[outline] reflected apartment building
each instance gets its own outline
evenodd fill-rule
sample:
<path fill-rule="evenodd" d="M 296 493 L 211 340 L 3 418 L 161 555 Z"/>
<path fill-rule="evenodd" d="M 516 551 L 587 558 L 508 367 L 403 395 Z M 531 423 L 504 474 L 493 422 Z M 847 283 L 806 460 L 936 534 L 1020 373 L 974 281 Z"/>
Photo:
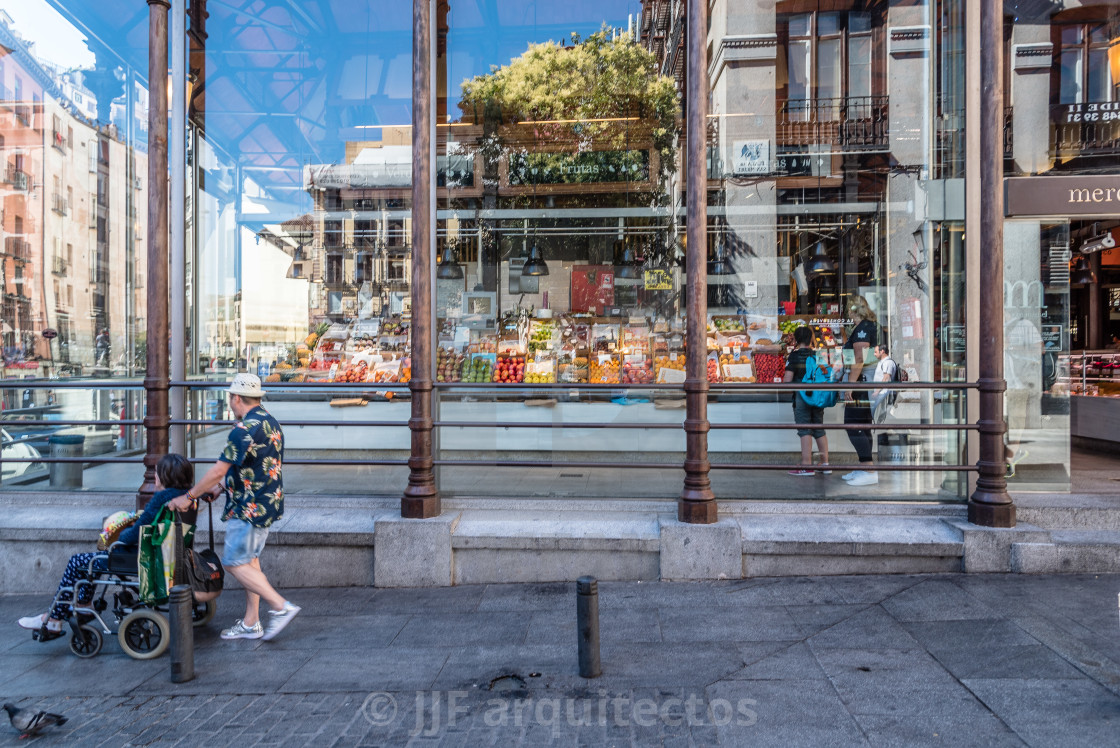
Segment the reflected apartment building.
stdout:
<path fill-rule="evenodd" d="M 134 109 L 145 107 L 138 88 L 128 93 L 123 81 L 88 70 L 66 70 L 38 56 L 34 42 L 23 39 L 7 14 L 0 13 L 0 191 L 2 202 L 2 315 L 5 377 L 131 374 L 137 370 L 136 346 L 143 339 L 146 213 L 141 175 L 146 169 L 145 153 L 125 143 L 120 129 L 137 121 Z"/>

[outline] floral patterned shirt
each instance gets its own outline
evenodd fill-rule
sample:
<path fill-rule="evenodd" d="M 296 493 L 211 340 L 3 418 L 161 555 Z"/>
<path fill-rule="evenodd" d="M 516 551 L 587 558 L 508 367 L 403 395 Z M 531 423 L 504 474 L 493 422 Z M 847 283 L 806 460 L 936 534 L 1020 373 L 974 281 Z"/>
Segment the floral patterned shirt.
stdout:
<path fill-rule="evenodd" d="M 267 527 L 283 516 L 283 493 L 281 471 L 283 456 L 283 433 L 277 420 L 261 407 L 256 405 L 231 429 L 226 446 L 218 460 L 230 465 L 224 481 L 230 491 L 221 520 L 240 519 L 258 527 Z"/>

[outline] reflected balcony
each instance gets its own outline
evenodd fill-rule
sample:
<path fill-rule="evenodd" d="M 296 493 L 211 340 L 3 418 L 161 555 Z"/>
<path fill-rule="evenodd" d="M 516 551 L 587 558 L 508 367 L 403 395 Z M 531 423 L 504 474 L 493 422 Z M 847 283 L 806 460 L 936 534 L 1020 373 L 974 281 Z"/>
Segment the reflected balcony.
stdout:
<path fill-rule="evenodd" d="M 30 260 L 31 251 L 29 242 L 18 237 L 6 237 L 4 247 L 7 254 L 18 260 L 26 261 Z"/>
<path fill-rule="evenodd" d="M 832 143 L 844 150 L 863 150 L 870 151 L 885 150 L 889 144 L 888 96 L 864 96 L 840 98 L 788 100 L 781 103 L 777 120 L 777 138 L 779 146 L 807 146 Z"/>
<path fill-rule="evenodd" d="M 1120 102 L 1088 102 L 1081 104 L 1070 104 L 1058 105 L 1051 108 L 1052 137 L 1051 156 L 1062 161 L 1079 156 L 1106 157 L 1120 156 Z"/>
<path fill-rule="evenodd" d="M 61 194 L 55 193 L 51 195 L 51 210 L 60 216 L 64 216 L 68 215 L 69 207 L 65 198 Z"/>
<path fill-rule="evenodd" d="M 15 190 L 22 191 L 27 191 L 29 182 L 27 173 L 21 170 L 13 168 L 8 168 L 4 174 L 4 182 L 12 186 Z"/>

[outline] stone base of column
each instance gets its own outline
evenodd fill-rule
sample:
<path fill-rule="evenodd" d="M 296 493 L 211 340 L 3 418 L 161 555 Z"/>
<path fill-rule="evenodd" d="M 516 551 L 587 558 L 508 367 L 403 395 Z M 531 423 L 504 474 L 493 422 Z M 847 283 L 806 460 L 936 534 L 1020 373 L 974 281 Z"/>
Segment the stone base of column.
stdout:
<path fill-rule="evenodd" d="M 1016 523 L 1016 509 L 1014 503 L 989 503 L 978 501 L 973 498 L 968 501 L 968 521 L 973 524 L 984 527 L 1001 528 L 1013 528 Z"/>
<path fill-rule="evenodd" d="M 439 493 L 425 496 L 403 496 L 401 500 L 401 517 L 405 519 L 428 519 L 440 516 L 442 511 Z"/>
<path fill-rule="evenodd" d="M 374 527 L 374 587 L 440 587 L 453 585 L 453 575 L 451 536 L 461 517 L 456 513 L 423 520 L 410 519 L 388 514 L 376 517 Z"/>
<path fill-rule="evenodd" d="M 731 519 L 724 519 L 711 524 L 692 524 L 664 517 L 660 523 L 660 576 L 661 580 L 682 581 L 729 579 L 740 579 L 743 575 L 742 532 L 738 523 Z"/>
<path fill-rule="evenodd" d="M 678 501 L 678 521 L 685 523 L 704 525 L 709 525 L 718 522 L 718 507 L 715 500 L 691 500 L 683 498 Z"/>

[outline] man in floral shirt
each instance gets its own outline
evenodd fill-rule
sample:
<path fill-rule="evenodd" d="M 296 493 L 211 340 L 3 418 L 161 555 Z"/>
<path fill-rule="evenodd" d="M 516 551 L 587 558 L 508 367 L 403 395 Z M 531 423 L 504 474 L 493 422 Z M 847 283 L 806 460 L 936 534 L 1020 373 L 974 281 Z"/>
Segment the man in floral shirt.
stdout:
<path fill-rule="evenodd" d="M 283 516 L 283 493 L 281 472 L 283 456 L 283 432 L 277 420 L 260 405 L 263 394 L 260 378 L 251 374 L 238 374 L 228 390 L 231 409 L 238 420 L 231 431 L 226 445 L 217 462 L 189 492 L 171 502 L 178 509 L 197 505 L 197 499 L 223 482 L 229 493 L 221 520 L 227 523 L 222 563 L 245 588 L 247 601 L 245 616 L 220 634 L 223 639 L 273 639 L 301 610 L 277 593 L 261 570 L 259 558 L 267 539 L 270 525 Z M 262 597 L 270 607 L 267 627 L 262 627 L 259 614 L 259 604 Z"/>

